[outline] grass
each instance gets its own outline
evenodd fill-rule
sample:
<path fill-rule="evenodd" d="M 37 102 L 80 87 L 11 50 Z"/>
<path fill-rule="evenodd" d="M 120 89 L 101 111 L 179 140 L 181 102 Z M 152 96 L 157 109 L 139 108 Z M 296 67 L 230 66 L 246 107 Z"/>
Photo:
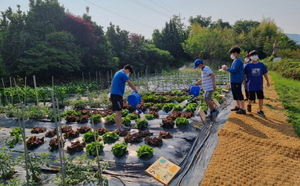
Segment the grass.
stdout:
<path fill-rule="evenodd" d="M 275 72 L 272 71 L 268 73 L 272 78 L 275 83 L 275 90 L 276 90 L 283 105 L 289 117 L 288 122 L 292 123 L 293 126 L 295 131 L 300 138 L 300 100 L 299 96 L 300 86 L 300 81 L 295 80 L 286 78 L 283 78 L 282 76 Z"/>

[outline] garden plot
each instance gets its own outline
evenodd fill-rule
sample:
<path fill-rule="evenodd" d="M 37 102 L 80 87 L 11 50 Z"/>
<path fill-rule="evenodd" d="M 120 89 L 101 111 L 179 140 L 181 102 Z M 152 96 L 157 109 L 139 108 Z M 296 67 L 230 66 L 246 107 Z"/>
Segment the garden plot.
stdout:
<path fill-rule="evenodd" d="M 126 185 L 141 185 L 145 184 L 156 185 L 162 184 L 145 174 L 144 170 L 150 166 L 155 161 L 162 156 L 174 163 L 178 165 L 183 165 L 192 158 L 191 155 L 196 156 L 192 152 L 197 149 L 197 144 L 203 140 L 204 133 L 207 133 L 213 121 L 207 120 L 205 126 L 201 121 L 200 117 L 198 116 L 197 109 L 201 103 L 201 99 L 195 99 L 196 107 L 188 121 L 187 125 L 162 128 L 163 121 L 174 112 L 174 109 L 163 111 L 162 108 L 156 108 L 158 118 L 151 119 L 147 120 L 148 125 L 139 129 L 136 120 L 130 120 L 131 134 L 137 133 L 139 130 L 149 132 L 151 138 L 158 138 L 161 132 L 170 132 L 173 138 L 162 139 L 162 144 L 158 146 L 154 146 L 148 145 L 154 149 L 153 155 L 147 158 L 143 157 L 139 157 L 137 152 L 141 145 L 145 145 L 145 136 L 143 136 L 141 141 L 133 143 L 129 142 L 127 148 L 128 152 L 119 157 L 113 155 L 112 148 L 116 143 L 121 143 L 125 140 L 126 136 L 120 136 L 115 142 L 105 143 L 100 155 L 105 162 L 110 162 L 111 165 L 104 171 L 104 175 L 113 176 L 109 181 L 110 185 L 119 185 L 123 182 L 126 182 Z M 45 142 L 28 151 L 38 154 L 52 152 L 49 156 L 52 160 L 59 159 L 59 155 L 58 150 L 50 151 L 49 141 L 55 137 L 45 137 L 46 133 L 56 128 L 56 123 L 49 120 L 40 121 L 24 120 L 25 130 L 25 134 L 28 138 L 32 136 L 39 138 L 43 138 Z M 100 122 L 91 123 L 89 119 L 85 122 L 70 122 L 63 118 L 58 124 L 64 127 L 71 127 L 75 131 L 83 126 L 89 127 L 96 131 L 100 128 L 115 131 L 116 127 L 114 123 L 110 124 L 105 122 L 106 116 L 102 116 Z M 71 142 L 78 141 L 83 142 L 84 134 L 79 134 L 79 136 L 71 138 L 64 138 L 65 142 L 63 150 L 66 157 L 75 157 L 80 155 L 87 154 L 86 146 L 80 152 L 68 153 L 67 147 L 71 146 Z M 5 124 L 1 131 L 1 137 L 8 137 L 12 128 L 19 126 L 19 122 L 15 120 L 2 116 L 0 123 Z M 157 98 L 165 100 L 161 102 L 157 100 L 151 105 L 144 103 L 145 114 L 151 114 L 151 108 L 156 104 L 160 104 L 166 102 L 167 96 L 157 94 Z M 11 150 L 16 157 L 24 151 L 24 145 L 17 143 Z M 30 133 L 33 127 L 40 128 L 47 129 L 41 133 L 35 134 Z M 56 174 L 48 174 L 44 185 L 56 184 L 50 182 L 51 178 Z M 180 101 L 186 99 L 186 97 L 179 99 L 180 96 L 175 94 L 174 97 L 179 98 L 170 101 L 180 103 Z M 0 143 L 2 148 L 7 145 L 4 143 Z M 52 165 L 59 166 L 59 163 L 51 163 Z M 223 98 L 220 102 L 226 103 Z M 188 113 L 184 109 L 182 113 Z M 91 154 L 88 158 L 94 158 Z M 19 169 L 18 172 L 26 172 Z M 25 178 L 24 174 L 19 176 Z M 152 85 L 159 86 L 159 83 Z M 85 145 L 91 144 L 88 141 Z M 118 179 L 113 178 L 117 175 Z M 98 135 L 103 138 L 104 135 Z M 94 111 L 92 108 L 90 111 Z"/>

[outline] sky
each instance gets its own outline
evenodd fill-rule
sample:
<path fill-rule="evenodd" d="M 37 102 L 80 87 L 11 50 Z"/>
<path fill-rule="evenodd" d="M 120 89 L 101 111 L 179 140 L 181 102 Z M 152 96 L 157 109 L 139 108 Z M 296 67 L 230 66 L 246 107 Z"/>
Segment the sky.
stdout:
<path fill-rule="evenodd" d="M 200 15 L 203 17 L 211 17 L 212 22 L 219 19 L 232 25 L 239 20 L 244 20 L 261 21 L 265 18 L 271 18 L 284 33 L 291 34 L 300 34 L 300 17 L 299 19 L 300 0 L 253 0 L 249 1 L 243 0 L 58 0 L 59 4 L 65 6 L 65 10 L 71 12 L 73 15 L 80 16 L 87 12 L 85 7 L 89 7 L 89 14 L 94 22 L 103 27 L 105 32 L 110 23 L 130 32 L 145 36 L 146 40 L 152 38 L 152 34 L 155 29 L 161 30 L 165 27 L 165 23 L 170 21 L 174 15 L 180 16 L 182 22 L 187 26 L 189 25 L 188 18 Z M 21 5 L 21 10 L 25 12 L 29 11 L 29 0 L 0 0 L 0 11 L 5 11 L 10 6 L 15 13 L 17 9 L 17 4 Z"/>

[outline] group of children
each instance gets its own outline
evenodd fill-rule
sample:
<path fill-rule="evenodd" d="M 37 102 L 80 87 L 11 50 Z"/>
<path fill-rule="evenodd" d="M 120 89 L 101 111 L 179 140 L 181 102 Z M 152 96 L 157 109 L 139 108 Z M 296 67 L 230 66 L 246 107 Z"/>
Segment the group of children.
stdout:
<path fill-rule="evenodd" d="M 249 100 L 248 101 L 247 108 L 248 113 L 252 111 L 252 104 L 257 97 L 259 109 L 260 110 L 256 113 L 262 116 L 266 116 L 265 115 L 262 109 L 263 107 L 264 91 L 263 93 L 263 77 L 266 79 L 268 88 L 270 86 L 268 77 L 267 73 L 268 71 L 264 63 L 258 61 L 258 52 L 254 50 L 244 57 L 244 63 L 240 55 L 240 51 L 241 51 L 239 47 L 232 47 L 229 52 L 231 59 L 234 59 L 230 68 L 225 65 L 222 66 L 222 70 L 230 72 L 230 82 L 233 98 L 236 102 L 236 106 L 230 111 L 236 111 L 237 114 L 246 114 L 244 100 Z M 194 61 L 194 68 L 199 68 L 202 72 L 201 79 L 194 84 L 202 82 L 202 86 L 205 92 L 204 95 L 204 100 L 208 105 L 210 109 L 210 114 L 207 116 L 213 118 L 217 116 L 219 112 L 217 110 L 214 106 L 211 98 L 213 92 L 216 88 L 215 81 L 215 76 L 209 67 L 205 66 L 202 60 L 198 59 Z M 244 97 L 242 91 L 242 87 L 243 85 L 246 93 L 246 99 Z"/>
<path fill-rule="evenodd" d="M 263 63 L 258 61 L 258 54 L 255 50 L 250 52 L 244 59 L 245 64 L 240 56 L 240 47 L 234 47 L 229 50 L 230 56 L 233 60 L 231 67 L 223 65 L 221 70 L 230 72 L 230 82 L 233 98 L 237 104 L 232 110 L 239 114 L 246 114 L 244 103 L 244 97 L 242 93 L 242 84 L 246 92 L 246 100 L 248 100 L 247 111 L 252 112 L 252 102 L 257 98 L 258 100 L 259 110 L 257 114 L 265 116 L 262 109 L 264 96 L 263 89 L 263 77 L 266 79 L 268 88 L 270 86 L 266 67 Z M 112 83 L 110 95 L 110 100 L 113 106 L 112 107 L 116 114 L 116 124 L 119 131 L 127 130 L 129 129 L 123 125 L 122 126 L 121 115 L 123 104 L 123 96 L 125 89 L 125 82 L 136 92 L 139 92 L 129 79 L 129 75 L 133 73 L 133 69 L 131 65 L 125 65 L 124 68 L 115 73 Z M 211 118 L 216 118 L 219 112 L 215 107 L 212 99 L 212 95 L 216 88 L 215 80 L 215 76 L 211 69 L 207 66 L 204 63 L 201 59 L 194 60 L 194 69 L 198 68 L 202 71 L 200 79 L 195 83 L 196 85 L 202 83 L 202 87 L 204 90 L 204 100 L 208 105 L 210 112 L 211 113 L 207 116 Z"/>

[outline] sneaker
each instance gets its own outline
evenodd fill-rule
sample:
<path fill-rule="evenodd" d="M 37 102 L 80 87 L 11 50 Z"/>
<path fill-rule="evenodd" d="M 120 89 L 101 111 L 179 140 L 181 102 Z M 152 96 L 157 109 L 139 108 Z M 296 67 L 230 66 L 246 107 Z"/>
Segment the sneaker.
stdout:
<path fill-rule="evenodd" d="M 212 114 L 210 114 L 205 117 L 207 118 L 212 118 Z"/>
<path fill-rule="evenodd" d="M 251 109 L 252 105 L 247 105 L 247 111 L 250 112 L 252 111 L 252 107 Z"/>
<path fill-rule="evenodd" d="M 236 111 L 240 110 L 240 108 L 236 106 L 234 106 L 236 107 L 230 110 L 232 111 Z"/>
<path fill-rule="evenodd" d="M 235 112 L 238 114 L 246 114 L 246 111 L 243 109 L 239 109 L 239 110 Z"/>
<path fill-rule="evenodd" d="M 265 117 L 265 115 L 263 111 L 261 110 L 262 111 L 258 111 L 257 114 L 261 116 Z"/>
<path fill-rule="evenodd" d="M 212 118 L 216 118 L 218 116 L 219 112 L 220 111 L 216 110 L 211 113 L 212 117 Z"/>
<path fill-rule="evenodd" d="M 122 124 L 121 127 L 122 128 L 118 130 L 125 131 L 129 131 L 130 129 L 130 127 L 127 127 Z"/>

